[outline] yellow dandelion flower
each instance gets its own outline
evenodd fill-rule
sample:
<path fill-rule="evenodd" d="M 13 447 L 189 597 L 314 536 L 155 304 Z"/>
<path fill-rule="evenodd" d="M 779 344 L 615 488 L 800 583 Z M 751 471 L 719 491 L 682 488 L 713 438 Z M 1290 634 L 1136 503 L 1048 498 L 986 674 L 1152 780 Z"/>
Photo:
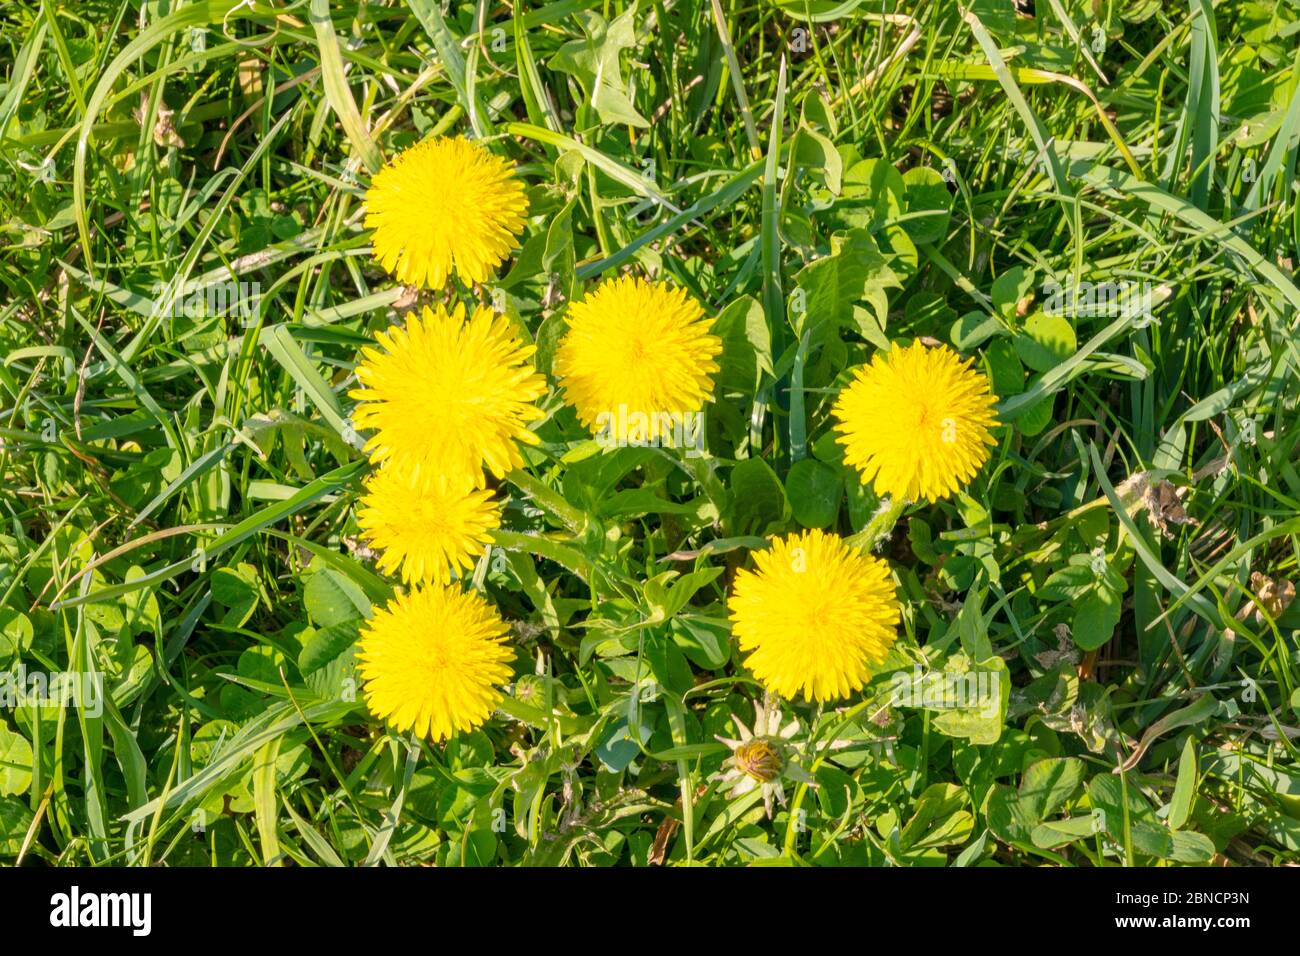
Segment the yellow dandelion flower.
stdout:
<path fill-rule="evenodd" d="M 369 710 L 401 734 L 410 731 L 437 742 L 480 725 L 491 715 L 503 697 L 499 687 L 511 678 L 513 653 L 505 641 L 507 626 L 482 595 L 453 586 L 432 586 L 397 596 L 364 625 L 358 647 L 358 658 Z"/>
<path fill-rule="evenodd" d="M 376 564 L 383 573 L 399 572 L 405 584 L 449 583 L 453 575 L 459 576 L 470 570 L 490 540 L 489 532 L 500 525 L 501 511 L 490 490 L 476 491 L 467 486 L 436 479 L 415 482 L 391 468 L 381 467 L 369 476 L 357 516 L 362 535 L 380 554 Z"/>
<path fill-rule="evenodd" d="M 945 346 L 928 348 L 919 342 L 906 348 L 898 347 L 874 355 L 870 364 L 858 368 L 851 384 L 842 391 L 834 407 L 847 463 L 861 472 L 864 483 L 871 483 L 878 494 L 908 501 L 938 500 L 952 495 L 973 478 L 990 456 L 988 447 L 996 443 L 989 430 L 997 422 L 989 379 Z"/>
<path fill-rule="evenodd" d="M 366 347 L 356 371 L 361 387 L 349 393 L 360 402 L 352 416 L 354 428 L 376 431 L 364 446 L 375 463 L 386 463 L 411 480 L 443 478 L 451 485 L 485 487 L 484 465 L 498 478 L 524 462 L 517 443 L 537 444 L 539 439 L 527 426 L 544 415 L 533 403 L 546 392 L 546 381 L 529 362 L 536 347 L 522 342 L 508 319 L 486 308 L 477 308 L 467 323 L 463 304 L 450 313 L 440 304 L 435 311 L 426 307 L 421 318 L 413 315 L 404 327 L 386 330 L 376 337 L 381 348 Z"/>
<path fill-rule="evenodd" d="M 900 610 L 886 561 L 851 549 L 839 536 L 814 529 L 773 541 L 770 549 L 754 554 L 755 569 L 738 572 L 728 604 L 734 632 L 741 650 L 750 652 L 744 663 L 770 691 L 788 699 L 802 693 L 805 698 L 821 702 L 842 698 L 861 688 L 884 660 L 895 639 Z"/>
<path fill-rule="evenodd" d="M 722 341 L 709 332 L 711 323 L 700 306 L 682 290 L 628 276 L 603 283 L 582 300 L 572 303 L 567 314 L 568 329 L 556 352 L 554 370 L 580 420 L 594 433 L 608 435 L 615 443 L 662 442 L 666 436 L 679 436 L 684 416 L 697 414 L 711 395 Z"/>
<path fill-rule="evenodd" d="M 382 266 L 404 284 L 443 289 L 453 269 L 465 284 L 482 283 L 515 247 L 523 229 L 528 205 L 524 185 L 515 175 L 512 163 L 461 137 L 428 139 L 402 152 L 376 174 L 366 195 L 365 227 L 373 229 L 373 251 Z"/>

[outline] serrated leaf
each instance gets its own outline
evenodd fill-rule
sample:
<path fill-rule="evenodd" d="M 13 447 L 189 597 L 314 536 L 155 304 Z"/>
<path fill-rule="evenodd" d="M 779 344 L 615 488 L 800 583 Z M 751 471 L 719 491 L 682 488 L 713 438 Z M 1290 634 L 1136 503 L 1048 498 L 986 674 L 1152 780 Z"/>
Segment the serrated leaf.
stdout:
<path fill-rule="evenodd" d="M 586 36 L 563 44 L 548 63 L 551 69 L 571 74 L 579 80 L 602 123 L 648 128 L 650 124 L 637 110 L 628 95 L 627 86 L 623 78 L 620 56 L 622 50 L 636 47 L 635 23 L 636 5 L 632 4 L 621 14 L 610 22 L 594 11 L 585 11 L 580 16 Z"/>
<path fill-rule="evenodd" d="M 880 304 L 885 288 L 900 286 L 897 277 L 889 266 L 871 234 L 863 230 L 855 230 L 843 236 L 836 236 L 832 242 L 832 252 L 804 267 L 795 277 L 796 297 L 801 291 L 806 317 L 796 309 L 791 309 L 791 318 L 798 329 L 809 329 L 826 334 L 853 322 L 853 306 L 865 300 L 871 303 L 876 319 L 883 329 L 886 317 L 881 312 Z"/>

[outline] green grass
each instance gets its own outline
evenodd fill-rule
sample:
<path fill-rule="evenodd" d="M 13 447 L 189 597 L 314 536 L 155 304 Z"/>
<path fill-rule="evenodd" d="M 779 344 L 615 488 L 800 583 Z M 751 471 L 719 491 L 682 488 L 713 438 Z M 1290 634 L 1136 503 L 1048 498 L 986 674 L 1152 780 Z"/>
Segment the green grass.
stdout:
<path fill-rule="evenodd" d="M 1098 3 L 994 0 L 917 4 L 816 0 L 468 2 L 241 4 L 23 3 L 0 12 L 0 242 L 0 669 L 102 674 L 104 708 L 0 707 L 0 861 L 27 865 L 654 864 L 968 865 L 1277 864 L 1300 862 L 1298 605 L 1258 597 L 1296 581 L 1300 517 L 1296 151 L 1300 127 L 1300 4 L 1287 0 Z M 702 460 L 641 448 L 591 456 L 587 435 L 553 389 L 526 478 L 501 486 L 507 523 L 472 578 L 512 625 L 517 677 L 492 721 L 443 745 L 409 745 L 368 714 L 352 668 L 357 620 L 393 592 L 358 540 L 354 509 L 366 463 L 347 422 L 357 350 L 412 302 L 371 258 L 361 207 L 368 175 L 407 144 L 442 133 L 472 133 L 517 162 L 532 204 L 522 249 L 486 287 L 455 294 L 501 305 L 535 341 L 548 373 L 569 300 L 623 270 L 671 279 L 704 303 L 726 345 Z M 762 695 L 730 638 L 725 605 L 731 579 L 763 536 L 814 525 L 860 534 L 880 505 L 839 458 L 828 410 L 848 371 L 887 343 L 934 338 L 977 358 L 1003 401 L 994 457 L 961 496 L 907 509 L 884 544 L 905 609 L 890 667 L 840 707 L 787 703 L 815 789 L 793 784 L 770 820 L 757 793 L 731 799 L 716 777 L 735 725 Z M 890 705 L 892 671 L 987 672 L 1006 692 L 993 713 Z M 1053 314 L 1050 284 L 1150 283 L 1152 316 Z M 184 308 L 186 283 L 257 282 L 259 306 L 248 316 Z"/>

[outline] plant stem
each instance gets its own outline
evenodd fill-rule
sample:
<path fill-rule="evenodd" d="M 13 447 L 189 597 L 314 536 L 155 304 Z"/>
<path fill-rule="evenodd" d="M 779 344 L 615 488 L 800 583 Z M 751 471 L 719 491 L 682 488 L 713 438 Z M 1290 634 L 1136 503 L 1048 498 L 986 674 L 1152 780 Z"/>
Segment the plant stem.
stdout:
<path fill-rule="evenodd" d="M 883 500 L 880 508 L 861 531 L 847 539 L 849 545 L 869 553 L 891 534 L 897 522 L 909 504 L 907 500 L 896 498 Z"/>

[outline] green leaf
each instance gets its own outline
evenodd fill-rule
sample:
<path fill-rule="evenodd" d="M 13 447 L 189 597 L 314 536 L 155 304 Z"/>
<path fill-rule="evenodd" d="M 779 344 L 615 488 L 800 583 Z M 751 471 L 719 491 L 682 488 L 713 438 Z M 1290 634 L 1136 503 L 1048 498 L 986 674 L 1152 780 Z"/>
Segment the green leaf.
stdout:
<path fill-rule="evenodd" d="M 1011 339 L 997 338 L 987 347 L 984 353 L 994 392 L 1000 398 L 1020 393 L 1024 388 L 1024 370 Z"/>
<path fill-rule="evenodd" d="M 814 459 L 803 459 L 793 464 L 786 478 L 786 492 L 795 521 L 807 528 L 827 528 L 836 521 L 843 492 L 843 480 L 838 471 Z"/>
<path fill-rule="evenodd" d="M 607 770 L 612 773 L 618 773 L 625 769 L 640 753 L 640 749 L 630 730 L 626 717 L 622 717 L 610 727 L 600 739 L 593 752 Z M 647 725 L 640 728 L 642 739 L 649 735 L 650 729 Z"/>
<path fill-rule="evenodd" d="M 1091 778 L 1087 784 L 1087 794 L 1100 828 L 1123 846 L 1130 842 L 1125 835 L 1125 809 L 1127 808 L 1128 825 L 1132 847 L 1142 853 L 1158 856 L 1169 851 L 1168 831 L 1162 826 L 1151 806 L 1131 782 L 1124 784 L 1118 775 L 1102 773 Z"/>
<path fill-rule="evenodd" d="M 666 689 L 680 697 L 694 685 L 694 676 L 686 659 L 673 641 L 663 635 L 647 639 L 645 647 L 645 656 L 657 681 Z"/>
<path fill-rule="evenodd" d="M 791 513 L 783 486 L 769 465 L 762 458 L 743 459 L 732 469 L 729 485 L 732 497 L 730 533 L 735 535 L 754 534 L 765 535 L 771 526 L 785 522 Z"/>
<path fill-rule="evenodd" d="M 325 667 L 345 653 L 358 640 L 359 628 L 359 619 L 353 619 L 338 622 L 316 630 L 308 639 L 299 655 L 298 662 L 299 669 L 304 677 Z"/>
<path fill-rule="evenodd" d="M 549 61 L 549 68 L 573 75 L 579 80 L 602 123 L 648 128 L 650 124 L 636 109 L 628 94 L 628 88 L 623 78 L 620 57 L 622 50 L 636 47 L 635 23 L 636 3 L 630 5 L 615 19 L 607 22 L 601 15 L 593 11 L 585 11 L 579 15 L 586 37 L 564 43 Z"/>
<path fill-rule="evenodd" d="M 572 225 L 572 215 L 576 200 L 570 200 L 558 214 L 554 215 L 547 228 L 545 244 L 542 255 L 542 266 L 545 271 L 558 277 L 558 284 L 566 299 L 572 299 L 576 288 L 574 239 Z"/>
<path fill-rule="evenodd" d="M 814 174 L 833 193 L 839 193 L 842 187 L 843 161 L 833 142 L 823 134 L 806 126 L 801 126 L 794 139 L 794 149 L 797 163 L 802 168 Z"/>
<path fill-rule="evenodd" d="M 863 229 L 832 238 L 832 252 L 804 267 L 795 277 L 796 289 L 792 299 L 801 293 L 806 317 L 795 307 L 790 312 L 796 330 L 810 329 L 824 337 L 837 329 L 850 325 L 854 319 L 853 308 L 859 302 L 866 300 L 882 329 L 886 324 L 888 305 L 885 289 L 902 285 L 888 264 L 871 234 Z"/>
<path fill-rule="evenodd" d="M 989 745 L 1000 740 L 1004 727 L 1011 683 L 1006 663 L 1001 657 L 994 656 L 970 665 L 968 670 L 940 672 L 937 676 L 954 687 L 957 706 L 944 705 L 932 720 L 932 727 L 947 736 L 967 738 L 973 744 Z"/>
<path fill-rule="evenodd" d="M 283 738 L 277 737 L 267 742 L 257 753 L 253 761 L 252 779 L 253 785 L 255 822 L 261 843 L 263 866 L 273 866 L 280 853 L 278 826 L 276 809 L 277 805 L 275 786 L 277 757 Z"/>
<path fill-rule="evenodd" d="M 1049 371 L 1074 354 L 1077 349 L 1077 340 L 1074 329 L 1064 316 L 1035 311 L 1026 321 L 1023 330 L 1014 340 L 1016 350 L 1024 365 L 1035 371 L 1042 372 Z"/>
<path fill-rule="evenodd" d="M 967 351 L 975 348 L 1001 331 L 1003 327 L 996 317 L 981 311 L 972 311 L 963 315 L 952 324 L 949 333 L 950 340 L 955 348 L 960 351 Z"/>
<path fill-rule="evenodd" d="M 1175 830 L 1170 833 L 1170 846 L 1164 858 L 1176 862 L 1193 865 L 1209 864 L 1214 858 L 1216 851 L 1213 841 L 1205 834 L 1186 830 Z"/>
<path fill-rule="evenodd" d="M 30 809 L 17 799 L 6 797 L 0 797 L 0 856 L 14 858 L 20 851 L 27 832 L 31 826 L 33 815 Z"/>
<path fill-rule="evenodd" d="M 1047 396 L 1037 402 L 1025 408 L 1015 419 L 1015 426 L 1024 436 L 1031 437 L 1040 433 L 1051 423 L 1053 417 L 1054 401 L 1054 396 Z"/>
<path fill-rule="evenodd" d="M 706 567 L 679 577 L 677 571 L 664 572 L 647 581 L 644 587 L 645 598 L 652 611 L 651 621 L 656 623 L 670 619 L 685 607 L 695 593 L 722 574 L 723 567 Z"/>
<path fill-rule="evenodd" d="M 1028 812 L 1038 820 L 1043 820 L 1056 813 L 1077 790 L 1083 779 L 1084 765 L 1079 758 L 1047 758 L 1031 764 L 1024 772 L 1019 790 L 1020 798 Z"/>
<path fill-rule="evenodd" d="M 718 671 L 729 662 L 731 652 L 727 622 L 705 617 L 696 618 L 680 614 L 672 620 L 672 633 L 680 648 L 697 667 Z"/>
<path fill-rule="evenodd" d="M 773 375 L 771 335 L 760 303 L 753 296 L 745 295 L 732 300 L 719 314 L 712 330 L 723 341 L 723 350 L 718 359 L 720 366 L 718 382 L 721 389 L 753 394 L 761 374 Z"/>
<path fill-rule="evenodd" d="M 319 627 L 328 627 L 349 622 L 354 623 L 370 615 L 371 603 L 361 588 L 349 578 L 330 567 L 317 567 L 306 576 L 304 595 L 304 605 L 313 623 Z"/>
<path fill-rule="evenodd" d="M 338 397 L 294 338 L 289 328 L 282 324 L 261 329 L 260 340 L 271 355 L 292 378 L 314 405 L 331 428 L 346 438 L 352 433 L 345 420 L 342 406 Z"/>
<path fill-rule="evenodd" d="M 241 626 L 248 621 L 257 606 L 259 599 L 257 570 L 250 564 L 241 563 L 235 567 L 218 568 L 211 575 L 211 589 L 214 602 L 227 609 L 221 621 L 228 626 Z"/>
<path fill-rule="evenodd" d="M 360 157 L 371 172 L 377 171 L 382 164 L 382 157 L 357 106 L 347 82 L 339 42 L 331 20 L 328 0 L 310 0 L 309 19 L 315 31 L 320 64 L 321 77 L 327 103 L 338 117 L 356 155 Z"/>
<path fill-rule="evenodd" d="M 461 52 L 460 39 L 450 31 L 442 14 L 440 0 L 406 0 L 409 6 L 434 44 L 445 73 L 453 88 L 461 107 L 470 118 L 475 135 L 481 137 L 489 135 L 492 130 L 486 111 L 467 80 L 468 73 L 464 57 Z"/>
<path fill-rule="evenodd" d="M 16 796 L 25 793 L 31 785 L 33 765 L 33 752 L 27 739 L 0 724 L 0 796 Z"/>
<path fill-rule="evenodd" d="M 1194 726 L 1213 717 L 1222 715 L 1232 719 L 1238 712 L 1238 704 L 1231 696 L 1224 700 L 1219 700 L 1211 693 L 1202 693 L 1190 704 L 1160 718 L 1146 728 L 1139 743 L 1124 763 L 1124 769 L 1130 769 L 1138 764 L 1147 750 L 1158 737 L 1173 730 L 1186 726 Z"/>
<path fill-rule="evenodd" d="M 990 829 L 999 840 L 1009 844 L 1030 842 L 1032 830 L 1040 823 L 1037 818 L 1024 804 L 1015 790 L 1002 784 L 995 784 L 990 792 L 986 808 L 986 819 Z"/>
<path fill-rule="evenodd" d="M 936 783 L 926 788 L 917 800 L 914 813 L 902 830 L 899 843 L 907 849 L 918 849 L 950 845 L 963 842 L 970 834 L 972 827 L 972 817 L 963 809 L 968 799 L 965 790 L 956 784 L 946 783 Z"/>
<path fill-rule="evenodd" d="M 1051 849 L 1089 837 L 1093 834 L 1095 827 L 1091 814 L 1064 819 L 1049 821 L 1038 825 L 1033 828 L 1030 835 L 1031 842 L 1036 846 L 1045 849 Z"/>
<path fill-rule="evenodd" d="M 34 633 L 31 621 L 25 614 L 15 609 L 0 607 L 0 666 L 5 665 L 15 655 L 30 646 Z"/>
<path fill-rule="evenodd" d="M 832 221 L 851 229 L 870 230 L 898 220 L 902 214 L 906 200 L 906 187 L 904 178 L 890 162 L 870 157 L 853 164 L 844 172 L 840 201 L 834 205 Z"/>
<path fill-rule="evenodd" d="M 1034 273 L 1021 266 L 1014 266 L 1001 273 L 994 281 L 991 290 L 991 296 L 994 304 L 1004 317 L 1009 319 L 1014 316 L 1017 304 L 1030 293 L 1034 284 Z"/>
<path fill-rule="evenodd" d="M 1070 563 L 1050 575 L 1039 590 L 1039 595 L 1043 600 L 1059 601 L 1080 599 L 1096 586 L 1098 578 L 1097 573 L 1086 563 Z"/>
<path fill-rule="evenodd" d="M 1122 604 L 1121 595 L 1100 584 L 1079 601 L 1072 625 L 1071 635 L 1076 645 L 1084 651 L 1095 650 L 1110 640 L 1121 616 Z"/>
<path fill-rule="evenodd" d="M 1189 736 L 1184 745 L 1180 759 L 1174 792 L 1170 802 L 1168 821 L 1171 828 L 1175 830 L 1181 829 L 1189 817 L 1196 790 L 1198 779 L 1198 771 L 1195 741 Z"/>
<path fill-rule="evenodd" d="M 919 166 L 908 170 L 902 176 L 906 197 L 907 213 L 911 216 L 922 214 L 919 218 L 908 218 L 903 223 L 903 228 L 914 242 L 939 243 L 946 236 L 949 226 L 952 197 L 941 174 L 931 167 Z"/>

